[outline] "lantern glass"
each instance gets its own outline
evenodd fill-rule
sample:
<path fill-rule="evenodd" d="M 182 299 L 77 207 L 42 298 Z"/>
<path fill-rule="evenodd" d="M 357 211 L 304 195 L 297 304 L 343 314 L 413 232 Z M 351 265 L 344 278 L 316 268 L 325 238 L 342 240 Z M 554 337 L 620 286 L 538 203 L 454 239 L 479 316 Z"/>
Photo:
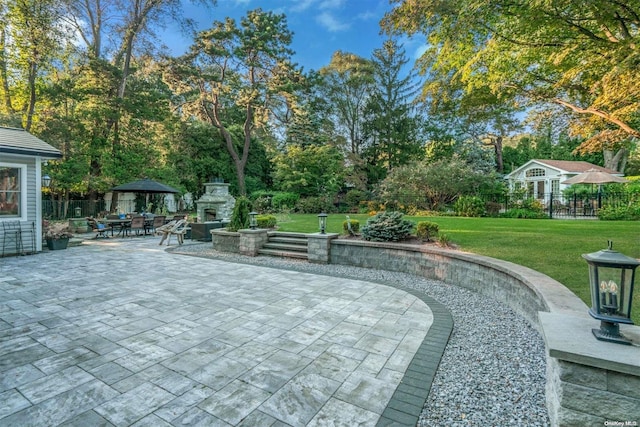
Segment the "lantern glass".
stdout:
<path fill-rule="evenodd" d="M 328 215 L 327 214 L 323 212 L 318 215 L 320 232 L 321 234 L 325 234 L 327 218 Z"/>
<path fill-rule="evenodd" d="M 51 177 L 48 175 L 46 174 L 42 176 L 41 181 L 42 181 L 41 184 L 43 188 L 49 188 L 51 184 Z"/>
<path fill-rule="evenodd" d="M 250 228 L 252 229 L 256 229 L 257 227 L 257 212 L 250 212 L 249 214 L 250 224 Z"/>
<path fill-rule="evenodd" d="M 590 269 L 591 294 L 592 298 L 592 310 L 595 314 L 615 318 L 618 322 L 627 323 L 624 319 L 630 319 L 632 298 L 632 286 L 635 272 L 634 268 L 624 267 L 598 266 L 591 264 Z"/>

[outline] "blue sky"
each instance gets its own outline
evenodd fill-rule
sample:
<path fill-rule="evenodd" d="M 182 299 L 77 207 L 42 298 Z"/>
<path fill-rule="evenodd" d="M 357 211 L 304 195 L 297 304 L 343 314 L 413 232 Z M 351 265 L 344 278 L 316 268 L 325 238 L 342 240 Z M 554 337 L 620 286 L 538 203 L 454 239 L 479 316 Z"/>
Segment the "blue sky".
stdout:
<path fill-rule="evenodd" d="M 386 37 L 380 34 L 379 22 L 387 11 L 392 10 L 388 0 L 218 0 L 217 6 L 209 9 L 194 6 L 185 0 L 185 15 L 195 20 L 199 30 L 210 28 L 213 21 L 222 20 L 228 16 L 239 20 L 247 11 L 258 8 L 276 13 L 282 13 L 286 15 L 289 29 L 294 32 L 292 48 L 296 53 L 293 59 L 306 70 L 321 68 L 329 63 L 332 55 L 337 49 L 356 54 L 369 59 L 374 49 L 381 47 Z M 175 36 L 163 40 L 177 56 L 182 54 L 192 42 L 189 38 L 180 36 L 176 31 Z M 404 40 L 407 57 L 414 59 L 421 46 L 416 41 Z"/>

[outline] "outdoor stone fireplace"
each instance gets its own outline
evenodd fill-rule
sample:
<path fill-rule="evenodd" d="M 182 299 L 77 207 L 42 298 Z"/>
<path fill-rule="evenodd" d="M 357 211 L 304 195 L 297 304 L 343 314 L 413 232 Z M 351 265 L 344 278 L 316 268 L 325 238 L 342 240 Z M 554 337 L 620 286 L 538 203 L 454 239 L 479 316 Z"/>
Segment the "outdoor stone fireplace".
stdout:
<path fill-rule="evenodd" d="M 232 214 L 233 209 L 235 205 L 235 198 L 229 194 L 228 190 L 229 184 L 213 180 L 214 182 L 205 183 L 205 193 L 195 202 L 197 207 L 197 222 L 207 222 L 217 220 L 229 220 Z"/>

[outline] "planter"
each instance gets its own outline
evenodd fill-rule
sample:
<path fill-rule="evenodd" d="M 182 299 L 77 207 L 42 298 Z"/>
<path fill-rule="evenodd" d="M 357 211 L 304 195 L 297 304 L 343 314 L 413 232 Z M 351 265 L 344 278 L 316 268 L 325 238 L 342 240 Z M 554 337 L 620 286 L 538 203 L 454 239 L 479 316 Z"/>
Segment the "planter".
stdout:
<path fill-rule="evenodd" d="M 223 252 L 240 253 L 240 232 L 229 232 L 224 229 L 215 229 L 210 231 L 211 237 L 212 235 L 213 248 L 219 251 Z"/>
<path fill-rule="evenodd" d="M 49 250 L 59 250 L 66 249 L 69 241 L 69 238 L 63 238 L 59 239 L 46 239 L 47 246 Z"/>

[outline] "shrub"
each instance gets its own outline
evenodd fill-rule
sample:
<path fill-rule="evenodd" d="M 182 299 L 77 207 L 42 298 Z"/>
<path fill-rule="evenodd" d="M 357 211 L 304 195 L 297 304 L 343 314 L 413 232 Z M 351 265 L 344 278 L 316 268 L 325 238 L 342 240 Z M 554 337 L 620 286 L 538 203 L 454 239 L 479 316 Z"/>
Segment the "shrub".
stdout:
<path fill-rule="evenodd" d="M 296 211 L 303 213 L 311 213 L 330 212 L 333 210 L 333 206 L 326 198 L 322 197 L 309 197 L 298 200 L 296 204 Z"/>
<path fill-rule="evenodd" d="M 542 212 L 532 210 L 523 208 L 513 208 L 515 209 L 510 209 L 499 216 L 509 218 L 534 219 L 538 219 L 547 218 L 547 215 Z"/>
<path fill-rule="evenodd" d="M 598 218 L 601 220 L 640 220 L 640 202 L 627 206 L 604 206 L 598 210 Z"/>
<path fill-rule="evenodd" d="M 350 208 L 357 208 L 362 201 L 366 200 L 367 194 L 361 190 L 353 189 L 348 191 L 345 195 L 344 200 Z"/>
<path fill-rule="evenodd" d="M 388 212 L 384 211 L 377 214 L 367 220 L 367 224 L 362 228 L 362 235 L 365 240 L 378 241 L 399 241 L 409 236 L 413 230 L 414 224 L 410 221 L 402 218 L 403 214 L 400 212 Z"/>
<path fill-rule="evenodd" d="M 357 234 L 360 230 L 360 224 L 359 220 L 351 219 L 347 216 L 347 221 L 346 219 L 343 223 L 343 230 L 345 234 L 349 234 L 352 235 Z"/>
<path fill-rule="evenodd" d="M 277 221 L 276 217 L 273 215 L 259 215 L 255 218 L 257 219 L 257 224 L 258 228 L 264 228 L 262 229 L 271 228 L 275 228 Z"/>
<path fill-rule="evenodd" d="M 469 217 L 480 217 L 486 215 L 486 209 L 485 202 L 480 198 L 476 196 L 460 196 L 455 202 L 453 207 L 455 211 L 458 216 Z"/>
<path fill-rule="evenodd" d="M 456 247 L 451 240 L 448 235 L 444 234 L 440 234 L 438 238 L 437 243 L 440 247 L 447 248 L 454 248 Z"/>
<path fill-rule="evenodd" d="M 273 195 L 271 202 L 271 206 L 275 209 L 279 211 L 289 209 L 293 209 L 296 205 L 299 199 L 299 195 L 295 193 L 287 192 L 278 192 Z"/>
<path fill-rule="evenodd" d="M 416 229 L 416 233 L 417 237 L 423 240 L 430 241 L 432 237 L 436 237 L 439 232 L 439 225 L 435 223 L 427 221 L 421 221 L 417 223 Z"/>
<path fill-rule="evenodd" d="M 230 222 L 226 227 L 228 231 L 239 231 L 237 230 L 248 228 L 250 221 L 249 217 L 249 213 L 251 209 L 251 205 L 249 199 L 245 197 L 239 197 L 236 201 L 232 214 Z"/>

